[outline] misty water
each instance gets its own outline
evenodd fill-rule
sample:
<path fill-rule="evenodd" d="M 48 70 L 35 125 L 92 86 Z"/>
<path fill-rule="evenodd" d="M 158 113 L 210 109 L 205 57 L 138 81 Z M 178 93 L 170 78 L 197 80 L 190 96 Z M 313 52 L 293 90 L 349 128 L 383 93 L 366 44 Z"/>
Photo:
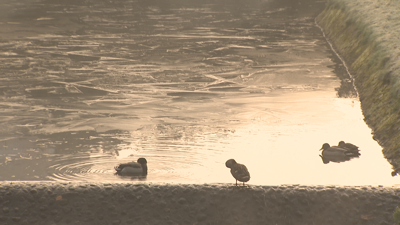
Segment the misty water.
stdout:
<path fill-rule="evenodd" d="M 232 158 L 248 167 L 251 177 L 249 184 L 275 185 L 279 184 L 330 185 L 396 185 L 399 178 L 390 176 L 391 166 L 383 156 L 379 145 L 372 139 L 371 130 L 364 122 L 358 98 L 345 67 L 332 50 L 313 20 L 324 8 L 324 1 L 306 0 L 205 0 L 107 0 L 69 1 L 53 0 L 21 1 L 4 0 L 0 8 L 0 82 L 0 180 L 23 180 L 172 183 L 233 183 L 234 179 L 225 165 L 226 160 Z M 361 156 L 342 163 L 323 163 L 319 150 L 325 141 L 335 146 L 341 140 L 360 146 Z M 140 156 L 148 160 L 149 173 L 146 179 L 116 176 L 114 166 L 123 162 L 136 161 Z"/>

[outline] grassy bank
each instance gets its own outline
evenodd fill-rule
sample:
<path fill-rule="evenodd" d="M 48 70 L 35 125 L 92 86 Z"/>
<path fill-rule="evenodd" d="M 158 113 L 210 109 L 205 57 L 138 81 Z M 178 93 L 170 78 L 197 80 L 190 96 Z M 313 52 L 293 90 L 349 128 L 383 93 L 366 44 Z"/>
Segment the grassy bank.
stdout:
<path fill-rule="evenodd" d="M 392 164 L 395 169 L 400 166 L 400 65 L 400 1 L 388 0 L 328 0 L 326 8 L 317 18 L 317 22 L 323 29 L 326 35 L 337 51 L 345 60 L 355 80 L 355 84 L 359 93 L 365 120 L 372 129 L 375 138 L 383 148 L 384 155 Z"/>

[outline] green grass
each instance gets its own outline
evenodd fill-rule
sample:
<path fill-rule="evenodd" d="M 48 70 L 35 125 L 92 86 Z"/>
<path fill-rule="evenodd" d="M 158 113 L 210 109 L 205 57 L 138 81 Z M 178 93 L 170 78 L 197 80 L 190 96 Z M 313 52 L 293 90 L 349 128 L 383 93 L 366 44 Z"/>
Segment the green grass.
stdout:
<path fill-rule="evenodd" d="M 395 212 L 394 210 L 393 217 L 394 221 L 396 224 L 400 224 L 400 208 L 398 207 L 396 207 Z"/>

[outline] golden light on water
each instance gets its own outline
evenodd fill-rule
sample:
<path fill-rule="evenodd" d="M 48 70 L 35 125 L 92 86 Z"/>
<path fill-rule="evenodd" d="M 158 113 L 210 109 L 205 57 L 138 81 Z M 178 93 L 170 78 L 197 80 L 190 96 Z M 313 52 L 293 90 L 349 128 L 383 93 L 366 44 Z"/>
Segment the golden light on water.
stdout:
<path fill-rule="evenodd" d="M 246 98 L 236 98 L 235 102 L 241 106 L 232 109 L 235 113 L 225 118 L 227 122 L 223 131 L 206 133 L 185 140 L 181 138 L 174 140 L 169 140 L 164 143 L 156 139 L 149 139 L 145 142 L 140 142 L 126 146 L 126 150 L 119 151 L 119 156 L 107 164 L 100 165 L 105 168 L 124 161 L 134 161 L 140 157 L 148 158 L 149 173 L 146 180 L 137 182 L 176 183 L 235 183 L 234 179 L 225 165 L 225 161 L 232 158 L 238 162 L 246 165 L 252 175 L 248 185 L 273 185 L 290 184 L 313 185 L 392 185 L 396 184 L 396 178 L 390 177 L 391 167 L 382 156 L 381 147 L 371 138 L 371 131 L 365 123 L 361 114 L 359 101 L 355 99 L 336 98 L 331 92 L 321 90 L 308 92 L 282 92 L 273 96 L 256 96 L 251 102 Z M 331 162 L 327 164 L 323 163 L 319 155 L 322 144 L 326 142 L 336 146 L 340 140 L 353 143 L 360 147 L 361 156 L 346 162 L 340 163 Z M 131 181 L 131 179 L 121 179 L 117 176 L 112 175 L 113 170 L 109 170 L 104 179 L 118 181 Z M 94 164 L 93 171 L 98 166 Z"/>
<path fill-rule="evenodd" d="M 274 97 L 274 102 L 281 102 L 285 109 L 277 107 L 272 109 L 263 116 L 263 112 L 251 113 L 257 116 L 249 120 L 249 124 L 235 129 L 235 133 L 226 138 L 224 142 L 213 147 L 223 149 L 221 153 L 204 160 L 202 166 L 193 166 L 187 169 L 190 178 L 199 182 L 231 183 L 235 181 L 224 164 L 227 159 L 234 158 L 237 162 L 245 164 L 249 169 L 251 176 L 250 184 L 272 185 L 287 184 L 332 185 L 392 185 L 395 178 L 390 177 L 391 167 L 382 156 L 381 148 L 371 137 L 370 130 L 364 122 L 360 109 L 359 101 L 354 99 L 325 98 L 328 93 L 320 92 L 309 92 L 300 94 L 299 101 L 294 100 L 289 94 L 284 94 L 280 97 Z M 331 162 L 324 165 L 319 155 L 322 144 L 326 142 L 336 146 L 341 139 L 358 145 L 361 150 L 361 157 L 342 163 Z M 275 103 L 265 103 L 279 106 Z M 324 117 L 330 117 L 329 121 Z M 332 102 L 327 103 L 327 99 Z"/>

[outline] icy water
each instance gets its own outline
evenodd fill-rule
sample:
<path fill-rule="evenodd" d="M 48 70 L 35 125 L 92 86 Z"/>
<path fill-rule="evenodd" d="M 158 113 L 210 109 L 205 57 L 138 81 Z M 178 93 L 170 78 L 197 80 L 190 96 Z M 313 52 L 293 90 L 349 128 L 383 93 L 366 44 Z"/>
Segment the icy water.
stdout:
<path fill-rule="evenodd" d="M 63 1 L 53 0 L 19 1 L 5 0 L 0 7 L 0 126 L 0 180 L 28 180 L 179 183 L 230 183 L 235 182 L 224 162 L 231 157 L 247 166 L 251 174 L 250 184 L 394 185 L 398 183 L 398 178 L 392 177 L 390 164 L 384 159 L 379 145 L 372 139 L 371 131 L 364 122 L 358 98 L 344 66 L 332 51 L 313 19 L 324 8 L 324 1 L 304 0 L 249 0 L 245 1 L 227 0 L 200 1 L 196 0 L 113 0 Z M 341 140 L 357 144 L 361 150 L 361 157 L 340 163 L 323 163 L 319 150 L 325 141 L 335 146 Z M 140 156 L 148 160 L 149 174 L 146 179 L 115 176 L 113 167 L 122 162 L 136 161 Z"/>

